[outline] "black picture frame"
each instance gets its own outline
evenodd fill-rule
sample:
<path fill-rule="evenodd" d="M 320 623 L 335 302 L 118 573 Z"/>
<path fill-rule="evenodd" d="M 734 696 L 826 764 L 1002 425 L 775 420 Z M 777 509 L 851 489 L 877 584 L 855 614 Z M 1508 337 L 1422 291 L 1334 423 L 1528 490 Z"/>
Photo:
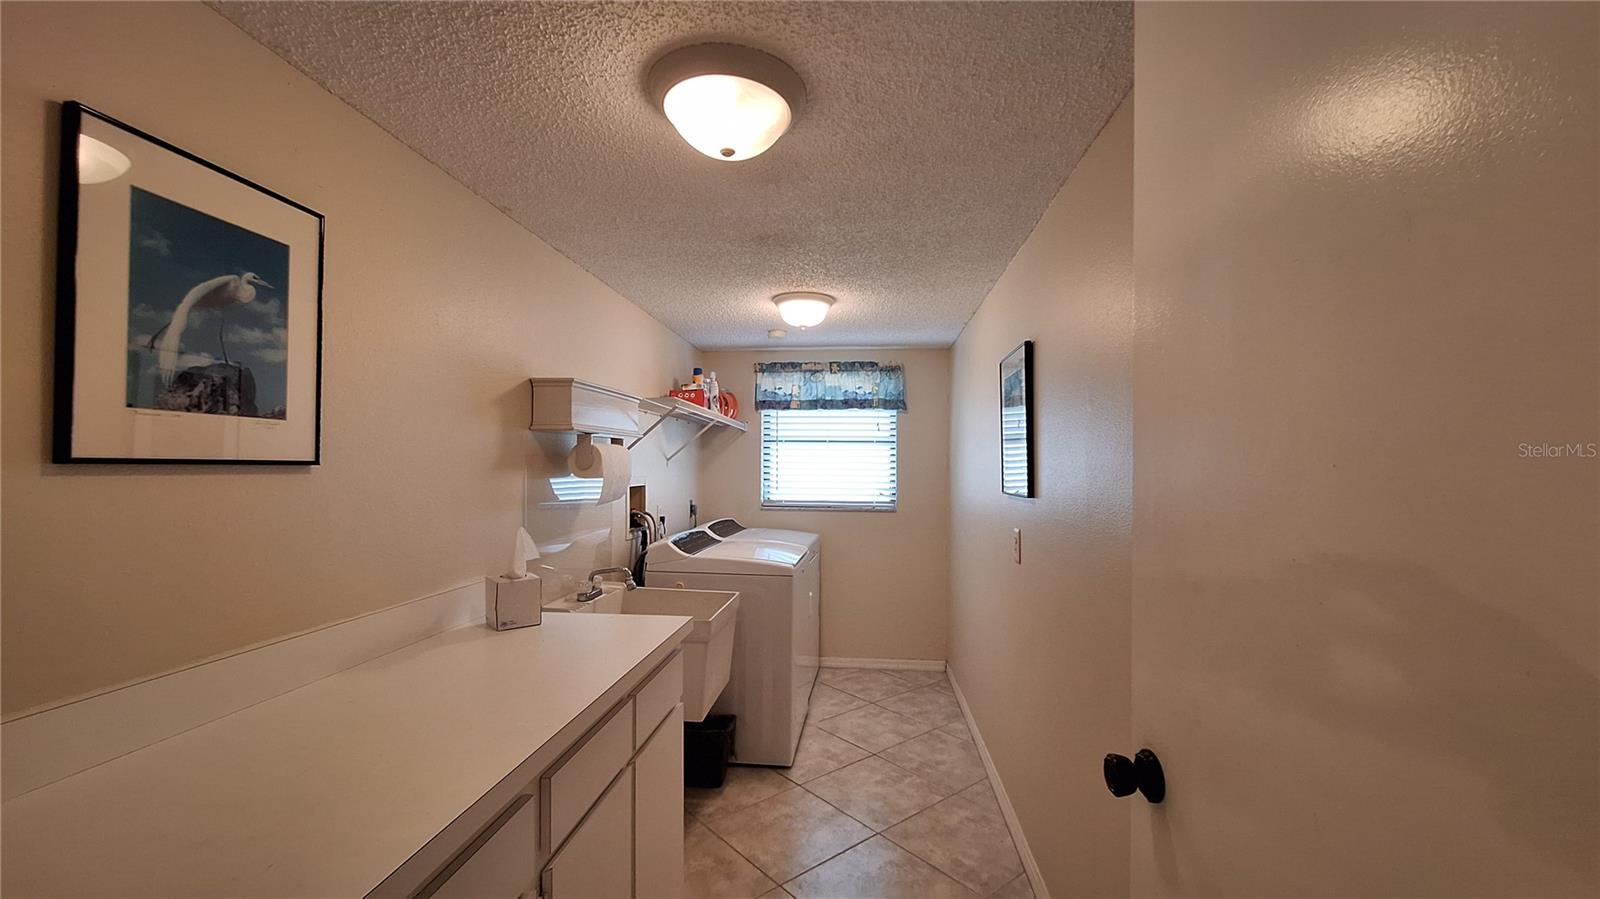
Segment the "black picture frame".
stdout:
<path fill-rule="evenodd" d="M 59 152 L 59 205 L 56 269 L 56 299 L 51 457 L 55 464 L 234 465 L 312 466 L 321 464 L 323 339 L 323 291 L 325 256 L 326 220 L 320 212 L 80 102 L 68 100 L 61 105 L 61 138 Z M 311 349 L 309 388 L 301 387 L 311 398 L 310 422 L 296 422 L 296 434 L 309 426 L 309 444 L 304 451 L 273 457 L 85 453 L 73 440 L 79 414 L 89 414 L 78 402 L 80 359 L 78 340 L 84 314 L 79 302 L 79 262 L 82 249 L 80 143 L 86 124 L 109 127 L 193 166 L 207 178 L 220 174 L 227 182 L 258 193 L 312 220 L 301 227 L 315 227 L 315 261 L 297 281 L 314 277 L 314 338 Z M 242 232 L 248 229 L 215 215 L 189 210 L 194 215 L 233 225 Z M 270 426 L 275 422 L 269 414 L 252 418 L 254 425 Z M 245 418 L 243 414 L 216 413 L 203 417 L 216 419 Z M 179 419 L 194 414 L 181 410 L 170 415 Z M 295 359 L 285 354 L 285 372 Z M 131 303 L 131 290 L 122 300 L 125 307 Z M 283 251 L 286 268 L 289 250 Z M 284 302 L 287 322 L 288 298 Z"/>
<path fill-rule="evenodd" d="M 1026 340 L 1000 361 L 1000 436 L 999 447 L 1002 494 L 1020 498 L 1032 498 L 1036 495 L 1034 426 L 1033 341 Z M 1020 449 L 1016 444 L 1020 438 Z"/>

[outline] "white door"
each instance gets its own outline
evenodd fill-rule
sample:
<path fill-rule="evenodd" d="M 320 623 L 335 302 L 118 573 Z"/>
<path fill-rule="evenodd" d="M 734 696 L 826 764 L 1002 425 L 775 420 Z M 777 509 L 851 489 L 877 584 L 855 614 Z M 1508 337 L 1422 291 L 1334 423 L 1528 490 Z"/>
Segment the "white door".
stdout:
<path fill-rule="evenodd" d="M 635 806 L 634 842 L 635 874 L 635 894 L 641 899 L 684 899 L 684 839 L 683 822 L 684 778 L 682 704 L 679 704 L 665 719 L 639 752 L 634 764 Z"/>
<path fill-rule="evenodd" d="M 548 899 L 629 899 L 632 894 L 633 866 L 633 769 L 631 765 L 621 772 L 545 869 L 542 877 L 544 896 Z"/>

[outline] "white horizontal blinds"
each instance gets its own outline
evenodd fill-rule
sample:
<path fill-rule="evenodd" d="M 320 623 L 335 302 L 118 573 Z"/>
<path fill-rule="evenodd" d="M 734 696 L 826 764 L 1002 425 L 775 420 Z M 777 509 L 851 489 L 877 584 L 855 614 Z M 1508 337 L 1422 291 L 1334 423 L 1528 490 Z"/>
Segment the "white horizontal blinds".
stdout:
<path fill-rule="evenodd" d="M 573 475 L 565 475 L 548 479 L 551 490 L 558 502 L 596 503 L 602 495 L 603 478 L 583 478 Z"/>
<path fill-rule="evenodd" d="M 1006 493 L 1023 494 L 1028 489 L 1027 426 L 1026 408 L 1022 406 L 1002 407 L 1001 416 L 1001 464 L 1002 488 Z"/>
<path fill-rule="evenodd" d="M 897 442 L 898 412 L 891 410 L 765 410 L 761 412 L 762 437 L 761 486 L 764 506 L 821 506 L 876 510 L 895 509 L 897 494 L 898 447 Z"/>

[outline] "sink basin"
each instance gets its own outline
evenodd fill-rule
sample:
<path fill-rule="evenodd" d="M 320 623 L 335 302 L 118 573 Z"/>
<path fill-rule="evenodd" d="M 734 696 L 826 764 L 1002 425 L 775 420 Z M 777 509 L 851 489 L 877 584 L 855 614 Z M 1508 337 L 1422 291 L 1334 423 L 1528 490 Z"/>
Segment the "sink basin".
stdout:
<path fill-rule="evenodd" d="M 603 595 L 589 603 L 569 599 L 547 604 L 543 611 L 576 613 L 681 616 L 693 619 L 692 631 L 683 644 L 685 721 L 702 721 L 729 680 L 739 596 L 738 592 L 649 587 L 624 590 L 618 585 L 606 585 Z"/>

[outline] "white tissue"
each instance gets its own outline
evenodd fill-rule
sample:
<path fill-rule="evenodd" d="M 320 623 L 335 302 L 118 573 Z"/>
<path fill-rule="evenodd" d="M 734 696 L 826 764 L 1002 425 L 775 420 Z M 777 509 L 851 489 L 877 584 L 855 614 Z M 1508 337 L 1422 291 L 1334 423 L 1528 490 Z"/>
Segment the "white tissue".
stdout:
<path fill-rule="evenodd" d="M 519 527 L 515 536 L 510 568 L 506 576 L 510 578 L 520 579 L 528 576 L 527 562 L 542 557 L 535 542 L 525 528 Z"/>
<path fill-rule="evenodd" d="M 568 456 L 568 462 L 571 474 L 584 478 L 597 478 L 603 480 L 597 505 L 612 502 L 624 496 L 631 482 L 631 455 L 625 447 L 605 442 L 580 441 Z"/>

